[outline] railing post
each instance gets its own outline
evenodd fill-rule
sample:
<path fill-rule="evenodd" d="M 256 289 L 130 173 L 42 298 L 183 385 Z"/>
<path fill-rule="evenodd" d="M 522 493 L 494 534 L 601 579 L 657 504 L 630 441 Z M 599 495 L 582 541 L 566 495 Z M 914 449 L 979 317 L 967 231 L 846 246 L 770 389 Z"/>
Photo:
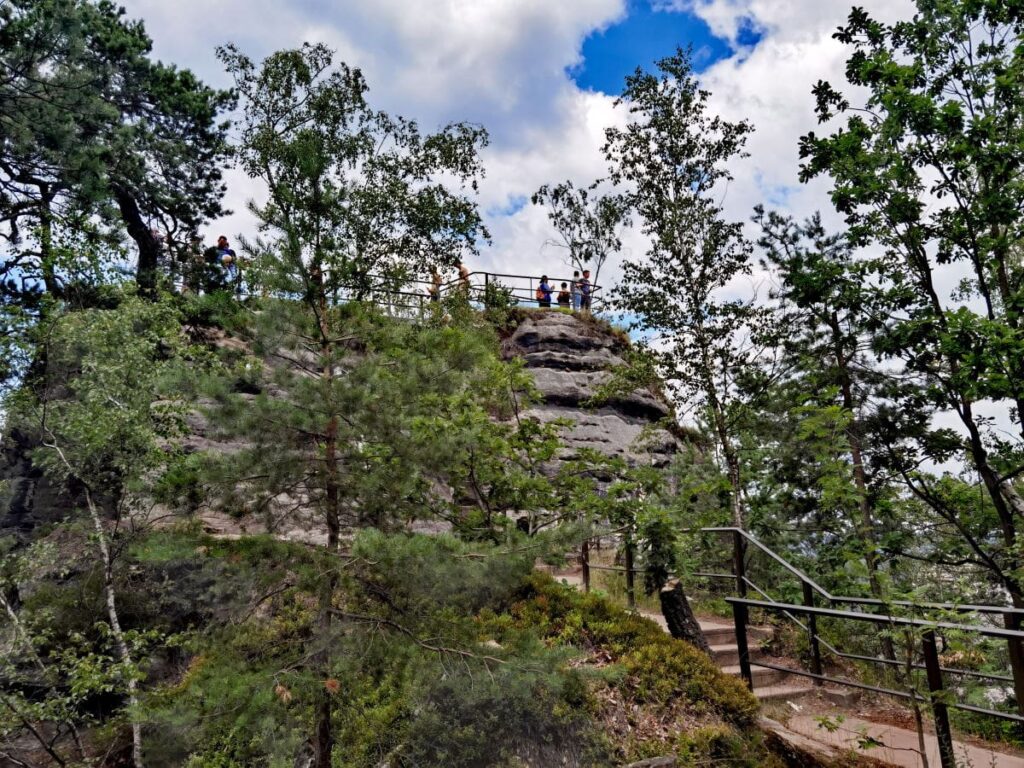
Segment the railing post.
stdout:
<path fill-rule="evenodd" d="M 807 623 L 809 636 L 811 659 L 811 674 L 822 676 L 822 667 L 820 647 L 817 630 L 817 616 L 810 612 Z M 802 580 L 803 598 L 803 605 L 810 608 L 814 607 L 815 603 L 813 590 L 808 582 Z M 821 686 L 824 682 L 819 678 L 815 678 L 813 683 L 817 686 Z"/>
<path fill-rule="evenodd" d="M 1013 681 L 1018 713 L 1024 715 L 1024 647 L 1018 638 L 1007 638 L 1008 652 Z M 1004 616 L 1004 624 L 1007 629 L 1019 631 L 1021 627 L 1020 615 L 1014 612 L 1006 612 Z"/>
<path fill-rule="evenodd" d="M 628 606 L 630 610 L 634 610 L 636 606 L 635 596 L 634 573 L 634 548 L 631 533 L 627 533 L 625 544 L 625 552 L 626 592 Z"/>
<path fill-rule="evenodd" d="M 751 669 L 747 637 L 748 608 L 745 604 L 736 602 L 732 603 L 733 610 L 736 642 L 738 652 L 741 677 L 752 692 L 753 689 L 753 678 Z"/>
<path fill-rule="evenodd" d="M 581 555 L 582 577 L 584 591 L 589 593 L 590 589 L 590 575 L 589 552 L 589 539 L 584 539 L 581 548 Z"/>
<path fill-rule="evenodd" d="M 742 598 L 747 597 L 747 588 L 745 576 L 745 543 L 741 531 L 733 530 L 733 572 L 735 579 L 737 595 Z"/>
<path fill-rule="evenodd" d="M 934 631 L 928 628 L 922 635 L 922 646 L 936 734 L 940 755 L 940 761 L 942 768 L 956 768 L 956 762 L 946 702 L 942 699 L 943 693 L 943 679 Z"/>

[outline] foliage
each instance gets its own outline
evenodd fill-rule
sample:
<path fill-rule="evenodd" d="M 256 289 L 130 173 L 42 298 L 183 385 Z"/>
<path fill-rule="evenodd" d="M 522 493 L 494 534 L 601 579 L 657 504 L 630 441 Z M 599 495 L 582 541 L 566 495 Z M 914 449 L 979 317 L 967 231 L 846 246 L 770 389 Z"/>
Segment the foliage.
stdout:
<path fill-rule="evenodd" d="M 0 9 L 0 54 L 6 75 L 0 87 L 4 118 L 0 179 L 0 224 L 9 249 L 0 274 L 4 300 L 30 307 L 40 282 L 48 293 L 57 294 L 90 267 L 87 254 L 98 251 L 110 259 L 100 246 L 121 241 L 114 227 L 117 219 L 139 248 L 138 283 L 145 293 L 155 290 L 161 247 L 150 228 L 157 225 L 174 253 L 182 251 L 201 222 L 221 212 L 221 162 L 225 155 L 225 125 L 217 122 L 218 114 L 232 104 L 230 94 L 207 87 L 190 72 L 150 60 L 151 42 L 141 22 L 124 20 L 124 10 L 105 0 L 13 0 Z"/>
<path fill-rule="evenodd" d="M 258 65 L 231 45 L 219 48 L 219 55 L 233 78 L 244 108 L 238 157 L 247 174 L 268 184 L 271 197 L 266 204 L 251 207 L 273 239 L 251 244 L 258 258 L 249 276 L 258 284 L 291 296 L 307 294 L 315 283 L 331 296 L 340 291 L 364 299 L 376 289 L 408 277 L 411 270 L 453 264 L 461 255 L 474 252 L 478 239 L 487 237 L 474 201 L 463 191 L 475 192 L 482 170 L 477 153 L 488 139 L 485 130 L 463 123 L 452 124 L 435 134 L 423 135 L 415 122 L 371 109 L 365 98 L 368 89 L 361 72 L 342 63 L 333 68 L 333 55 L 324 45 L 304 45 L 301 49 L 279 51 Z M 449 177 L 454 188 L 440 180 Z"/>
<path fill-rule="evenodd" d="M 1006 410 L 1016 433 L 1024 426 L 1021 325 L 1021 270 L 1014 251 L 1022 233 L 1020 129 L 1021 73 L 1016 43 L 1024 26 L 1024 16 L 1014 3 L 919 2 L 914 18 L 888 25 L 856 8 L 835 37 L 851 48 L 846 78 L 867 95 L 860 109 L 824 81 L 815 87 L 820 121 L 845 117 L 845 127 L 826 137 L 809 134 L 801 139 L 802 178 L 828 175 L 833 180 L 832 201 L 845 216 L 855 245 L 878 244 L 879 250 L 858 269 L 870 277 L 861 296 L 874 352 L 899 370 L 901 375 L 886 391 L 889 431 L 884 437 L 886 463 L 945 530 L 962 539 L 971 551 L 963 561 L 987 570 L 1021 604 L 1016 523 L 1024 506 L 1013 480 L 1021 463 L 1020 434 L 1003 435 L 981 411 L 986 400 Z M 981 510 L 964 504 L 918 467 L 927 462 L 939 463 L 964 460 L 978 477 L 987 499 Z M 931 425 L 942 411 L 955 415 L 959 432 Z M 953 275 L 963 278 L 958 289 L 947 294 L 938 286 Z"/>
<path fill-rule="evenodd" d="M 741 223 L 724 221 L 716 190 L 731 179 L 727 161 L 740 155 L 751 126 L 746 122 L 732 123 L 707 114 L 708 92 L 699 90 L 688 54 L 681 50 L 659 62 L 657 75 L 640 70 L 626 79 L 626 87 L 617 103 L 626 105 L 631 117 L 625 128 L 607 128 L 605 152 L 612 169 L 612 181 L 631 185 L 628 199 L 652 243 L 644 259 L 624 262 L 623 283 L 616 296 L 617 307 L 637 317 L 636 328 L 657 333 L 656 355 L 664 378 L 676 397 L 710 420 L 732 487 L 732 516 L 735 526 L 744 527 L 743 490 L 734 424 L 748 402 L 738 395 L 737 382 L 756 369 L 760 347 L 753 333 L 769 326 L 764 308 L 720 297 L 721 291 L 737 276 L 749 273 L 751 246 L 744 236 Z"/>
<path fill-rule="evenodd" d="M 741 682 L 725 675 L 708 658 L 684 642 L 673 639 L 650 620 L 630 614 L 594 594 L 583 594 L 535 573 L 510 609 L 512 627 L 533 627 L 552 640 L 588 650 L 599 648 L 611 654 L 613 661 L 624 663 L 631 672 L 621 683 L 630 686 L 642 699 L 664 704 L 677 697 L 688 698 L 694 705 L 708 707 L 725 717 L 739 723 L 749 720 L 756 711 L 756 702 Z M 654 657 L 662 653 L 670 655 L 680 667 L 678 675 L 670 675 L 662 679 L 651 665 Z M 498 626 L 505 626 L 511 620 L 500 617 Z"/>
<path fill-rule="evenodd" d="M 576 188 L 570 180 L 554 185 L 543 184 L 531 198 L 533 205 L 545 205 L 548 209 L 548 217 L 561 239 L 556 245 L 566 249 L 569 264 L 579 270 L 593 269 L 592 283 L 598 286 L 601 269 L 608 257 L 621 250 L 621 231 L 630 225 L 629 206 L 626 196 L 619 194 L 594 194 L 601 182 L 595 182 L 588 187 Z"/>

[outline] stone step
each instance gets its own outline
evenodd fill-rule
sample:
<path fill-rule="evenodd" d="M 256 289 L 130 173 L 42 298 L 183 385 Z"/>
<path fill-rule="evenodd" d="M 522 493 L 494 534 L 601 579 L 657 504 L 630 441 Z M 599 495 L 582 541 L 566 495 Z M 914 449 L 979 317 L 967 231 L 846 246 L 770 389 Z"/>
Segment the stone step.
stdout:
<path fill-rule="evenodd" d="M 735 629 L 733 625 L 713 621 L 701 620 L 699 622 L 702 631 L 709 645 L 736 644 Z M 772 633 L 769 628 L 753 626 L 747 626 L 748 646 L 753 650 L 759 640 L 770 638 Z"/>
<path fill-rule="evenodd" d="M 754 695 L 761 701 L 777 701 L 798 699 L 814 692 L 815 688 L 812 684 L 801 682 L 795 677 L 789 678 L 797 682 L 785 682 L 774 685 L 758 687 L 755 682 Z"/>
<path fill-rule="evenodd" d="M 754 666 L 751 671 L 753 677 L 754 689 L 756 693 L 759 686 L 764 687 L 789 679 L 791 677 L 788 673 L 777 670 Z M 721 669 L 724 673 L 736 676 L 740 676 L 740 667 L 738 663 L 734 665 L 721 666 Z"/>
<path fill-rule="evenodd" d="M 734 643 L 710 645 L 711 654 L 713 659 L 720 667 L 727 666 L 738 665 L 739 661 L 739 653 L 738 646 Z M 748 648 L 751 659 L 755 659 L 760 657 L 764 654 L 756 647 Z"/>

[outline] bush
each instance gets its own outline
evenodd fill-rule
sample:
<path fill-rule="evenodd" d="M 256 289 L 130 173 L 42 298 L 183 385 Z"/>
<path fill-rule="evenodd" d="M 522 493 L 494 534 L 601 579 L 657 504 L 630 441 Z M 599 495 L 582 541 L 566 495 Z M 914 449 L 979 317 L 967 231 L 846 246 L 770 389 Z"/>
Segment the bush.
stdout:
<path fill-rule="evenodd" d="M 638 701 L 666 705 L 682 700 L 697 713 L 711 712 L 734 724 L 745 726 L 753 723 L 758 711 L 758 702 L 739 679 L 723 673 L 706 655 L 689 644 L 672 638 L 652 621 L 626 612 L 594 594 L 587 595 L 555 582 L 548 575 L 534 574 L 510 611 L 519 626 L 535 626 L 546 638 L 590 651 L 600 649 L 625 670 L 624 684 Z"/>

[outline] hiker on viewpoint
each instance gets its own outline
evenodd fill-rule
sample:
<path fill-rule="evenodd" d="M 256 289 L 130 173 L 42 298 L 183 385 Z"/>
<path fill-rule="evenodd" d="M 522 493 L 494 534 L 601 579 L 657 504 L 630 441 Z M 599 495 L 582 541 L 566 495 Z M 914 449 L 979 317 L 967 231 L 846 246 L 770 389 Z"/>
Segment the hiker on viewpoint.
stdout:
<path fill-rule="evenodd" d="M 562 281 L 561 285 L 561 289 L 557 296 L 557 302 L 560 308 L 569 309 L 571 300 L 570 293 L 568 289 L 568 283 Z"/>
<path fill-rule="evenodd" d="M 463 262 L 456 260 L 455 265 L 458 271 L 459 287 L 465 294 L 468 299 L 470 291 L 470 272 Z"/>
<path fill-rule="evenodd" d="M 442 279 L 437 267 L 432 270 L 432 281 L 431 286 L 428 290 L 431 302 L 440 302 Z"/>
<path fill-rule="evenodd" d="M 543 275 L 540 280 L 540 283 L 536 290 L 536 298 L 538 302 L 538 306 L 544 308 L 551 308 L 551 303 L 552 289 L 548 281 L 547 275 Z"/>
<path fill-rule="evenodd" d="M 227 286 L 235 286 L 238 281 L 238 270 L 235 251 L 230 248 L 228 240 L 226 236 L 222 235 L 218 237 L 217 246 L 217 252 L 226 277 Z"/>
<path fill-rule="evenodd" d="M 581 297 L 579 286 L 579 281 L 580 275 L 579 271 L 574 271 L 571 283 L 571 302 L 573 311 L 579 311 L 580 307 Z"/>
<path fill-rule="evenodd" d="M 590 281 L 590 270 L 583 270 L 582 278 L 579 282 L 579 286 L 581 297 L 580 309 L 584 311 L 590 312 L 593 287 Z"/>

